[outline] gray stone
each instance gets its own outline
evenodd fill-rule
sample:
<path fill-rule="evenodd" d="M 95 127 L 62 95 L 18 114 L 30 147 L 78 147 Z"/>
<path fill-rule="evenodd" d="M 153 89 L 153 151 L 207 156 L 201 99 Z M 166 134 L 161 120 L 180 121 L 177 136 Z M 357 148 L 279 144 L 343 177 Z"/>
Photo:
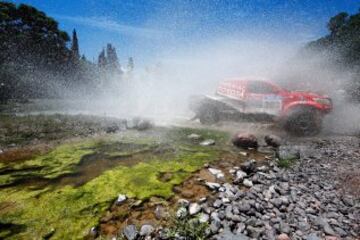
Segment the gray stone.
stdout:
<path fill-rule="evenodd" d="M 208 140 L 205 140 L 201 142 L 200 143 L 201 146 L 210 146 L 215 145 L 216 141 L 215 143 L 215 140 L 211 139 L 206 139 Z"/>
<path fill-rule="evenodd" d="M 116 202 L 117 205 L 120 205 L 125 202 L 127 198 L 126 195 L 122 194 L 119 194 L 117 199 Z"/>
<path fill-rule="evenodd" d="M 222 173 L 222 171 L 218 169 L 212 168 L 208 168 L 208 170 L 211 174 L 215 176 L 220 173 Z"/>
<path fill-rule="evenodd" d="M 215 190 L 219 189 L 221 185 L 219 183 L 209 182 L 205 182 L 205 185 L 211 190 Z"/>
<path fill-rule="evenodd" d="M 247 231 L 248 231 L 251 238 L 259 239 L 261 235 L 264 231 L 264 229 L 262 228 L 260 228 L 249 226 L 247 227 Z"/>
<path fill-rule="evenodd" d="M 252 159 L 252 160 L 247 161 L 241 164 L 240 167 L 243 171 L 249 174 L 255 172 L 256 170 L 256 160 Z"/>
<path fill-rule="evenodd" d="M 321 240 L 321 238 L 315 233 L 310 233 L 310 234 L 305 236 L 305 240 Z"/>
<path fill-rule="evenodd" d="M 207 223 L 208 222 L 210 217 L 209 216 L 208 214 L 202 213 L 201 213 L 199 217 L 199 222 L 202 223 Z"/>
<path fill-rule="evenodd" d="M 246 236 L 240 233 L 239 234 L 235 234 L 230 231 L 231 230 L 225 229 L 222 233 L 218 234 L 215 238 L 218 240 L 248 240 L 250 239 Z"/>
<path fill-rule="evenodd" d="M 238 208 L 240 212 L 244 212 L 244 213 L 248 212 L 251 208 L 250 204 L 248 202 L 244 202 L 238 206 Z"/>
<path fill-rule="evenodd" d="M 177 202 L 179 207 L 185 207 L 185 208 L 189 206 L 190 204 L 190 202 L 188 200 L 184 199 L 179 199 Z"/>
<path fill-rule="evenodd" d="M 201 135 L 193 133 L 189 135 L 188 134 L 187 138 L 193 140 L 200 140 L 202 138 Z"/>
<path fill-rule="evenodd" d="M 138 234 L 137 230 L 135 225 L 128 225 L 128 227 L 127 225 L 123 231 L 123 233 L 127 240 L 135 240 L 137 238 Z"/>
<path fill-rule="evenodd" d="M 291 232 L 290 226 L 286 223 L 281 221 L 280 224 L 280 232 L 288 234 Z"/>
<path fill-rule="evenodd" d="M 145 224 L 141 226 L 140 233 L 141 236 L 147 236 L 151 235 L 154 231 L 155 230 L 153 226 L 148 224 Z"/>
<path fill-rule="evenodd" d="M 201 206 L 197 203 L 191 203 L 189 207 L 189 213 L 190 215 L 194 215 L 200 212 L 201 210 Z"/>
<path fill-rule="evenodd" d="M 264 138 L 265 141 L 267 145 L 272 146 L 270 147 L 274 147 L 276 148 L 280 146 L 282 142 L 281 138 L 275 135 L 271 134 L 272 135 L 266 135 Z"/>
<path fill-rule="evenodd" d="M 256 136 L 252 134 L 246 133 L 238 133 L 233 137 L 232 142 L 235 146 L 243 148 L 257 148 L 258 146 L 258 142 Z"/>
<path fill-rule="evenodd" d="M 243 185 L 249 188 L 251 188 L 253 185 L 252 181 L 248 180 L 249 179 L 244 179 L 243 181 Z"/>
<path fill-rule="evenodd" d="M 222 204 L 222 201 L 218 199 L 214 201 L 213 205 L 215 208 L 219 208 Z"/>

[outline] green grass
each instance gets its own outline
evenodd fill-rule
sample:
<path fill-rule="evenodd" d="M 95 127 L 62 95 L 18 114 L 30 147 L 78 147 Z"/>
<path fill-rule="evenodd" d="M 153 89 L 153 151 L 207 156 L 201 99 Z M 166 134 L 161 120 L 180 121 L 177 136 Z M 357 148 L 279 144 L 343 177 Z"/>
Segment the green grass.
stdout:
<path fill-rule="evenodd" d="M 293 165 L 295 164 L 296 160 L 297 159 L 279 159 L 278 162 L 278 166 L 281 168 L 289 168 Z"/>
<path fill-rule="evenodd" d="M 193 172 L 201 168 L 203 164 L 217 159 L 221 151 L 221 147 L 226 139 L 226 134 L 212 131 L 183 129 L 178 128 L 170 131 L 166 130 L 161 139 L 149 136 L 145 138 L 136 134 L 131 134 L 124 136 L 120 139 L 104 139 L 101 143 L 91 140 L 75 144 L 66 144 L 43 156 L 40 156 L 13 167 L 22 168 L 20 167 L 43 166 L 38 173 L 48 178 L 54 178 L 66 173 L 72 172 L 74 167 L 78 164 L 82 156 L 97 150 L 91 147 L 100 146 L 109 141 L 113 144 L 119 142 L 142 144 L 146 146 L 155 146 L 169 145 L 176 151 L 172 156 L 155 154 L 141 162 L 132 166 L 126 166 L 120 165 L 110 170 L 104 172 L 99 176 L 79 187 L 68 186 L 58 187 L 50 186 L 40 190 L 19 186 L 0 189 L 0 205 L 8 206 L 0 210 L 0 222 L 26 226 L 25 230 L 7 237 L 6 239 L 39 239 L 55 230 L 51 239 L 82 239 L 91 227 L 97 224 L 100 217 L 116 198 L 118 194 L 125 194 L 129 197 L 144 200 L 148 199 L 153 196 L 157 196 L 166 199 L 170 198 L 174 194 L 172 190 L 173 186 L 181 183 Z M 208 138 L 216 139 L 218 146 L 203 147 L 193 143 L 186 137 L 189 132 L 203 134 Z M 168 181 L 161 181 L 160 174 L 169 172 L 173 173 Z M 0 230 L 0 238 L 6 233 Z M 111 149 L 116 152 L 116 147 Z"/>

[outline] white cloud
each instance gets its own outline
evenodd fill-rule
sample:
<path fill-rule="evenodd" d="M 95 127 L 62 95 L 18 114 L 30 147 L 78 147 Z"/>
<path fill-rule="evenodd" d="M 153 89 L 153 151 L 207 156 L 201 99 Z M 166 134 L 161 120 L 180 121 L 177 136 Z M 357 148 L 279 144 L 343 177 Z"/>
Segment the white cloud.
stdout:
<path fill-rule="evenodd" d="M 112 32 L 117 32 L 122 34 L 134 36 L 138 37 L 151 38 L 159 38 L 163 36 L 163 32 L 158 30 L 142 27 L 136 27 L 129 25 L 119 23 L 113 20 L 109 19 L 105 17 L 91 17 L 73 16 L 59 15 L 55 15 L 55 18 L 65 21 L 69 21 L 78 24 L 87 26 L 101 29 Z"/>

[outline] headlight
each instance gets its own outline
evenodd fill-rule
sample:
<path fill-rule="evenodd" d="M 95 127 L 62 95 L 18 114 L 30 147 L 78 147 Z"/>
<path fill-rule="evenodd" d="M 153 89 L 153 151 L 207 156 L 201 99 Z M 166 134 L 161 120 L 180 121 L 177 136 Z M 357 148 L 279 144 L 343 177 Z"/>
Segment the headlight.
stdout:
<path fill-rule="evenodd" d="M 330 105 L 332 104 L 330 99 L 326 98 L 314 98 L 314 101 L 320 104 L 325 105 Z"/>

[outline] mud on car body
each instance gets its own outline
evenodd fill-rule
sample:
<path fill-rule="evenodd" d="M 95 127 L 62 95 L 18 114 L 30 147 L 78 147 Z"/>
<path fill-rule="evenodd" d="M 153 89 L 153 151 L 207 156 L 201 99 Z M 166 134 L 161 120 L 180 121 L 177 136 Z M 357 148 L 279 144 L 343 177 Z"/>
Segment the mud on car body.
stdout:
<path fill-rule="evenodd" d="M 289 91 L 269 81 L 254 79 L 232 79 L 220 83 L 216 91 L 215 95 L 196 96 L 192 98 L 190 107 L 195 112 L 201 123 L 208 124 L 212 124 L 224 119 L 230 119 L 228 118 L 274 121 L 278 123 L 289 132 L 298 135 L 310 135 L 318 133 L 321 128 L 323 116 L 332 110 L 332 102 L 329 97 L 311 92 Z"/>

